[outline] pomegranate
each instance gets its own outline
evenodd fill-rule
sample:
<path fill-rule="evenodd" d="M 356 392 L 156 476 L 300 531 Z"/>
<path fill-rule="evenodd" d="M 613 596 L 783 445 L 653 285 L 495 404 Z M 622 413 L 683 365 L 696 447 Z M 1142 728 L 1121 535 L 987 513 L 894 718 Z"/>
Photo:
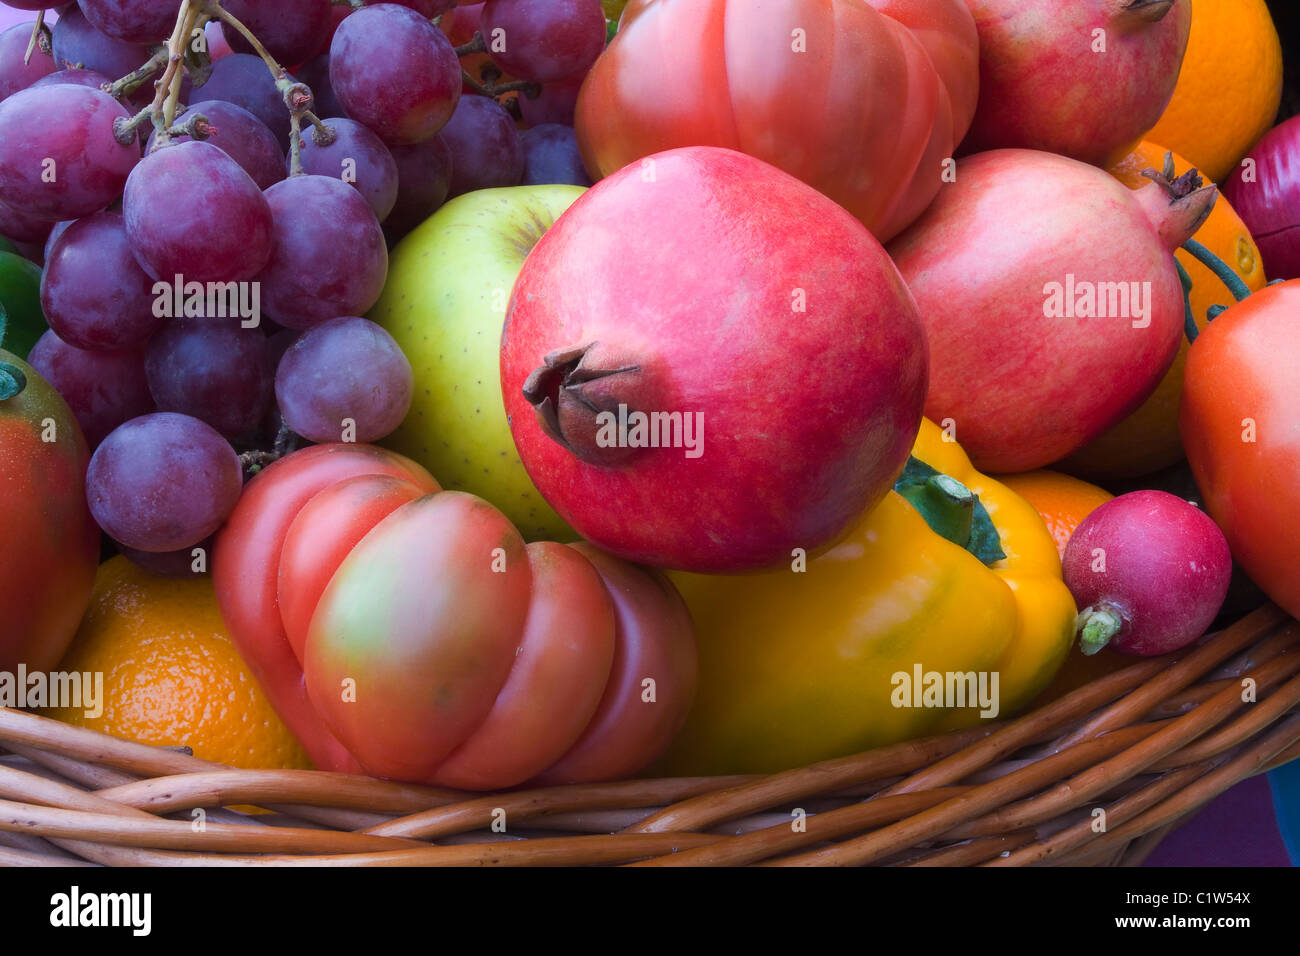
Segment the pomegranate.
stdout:
<path fill-rule="evenodd" d="M 978 27 L 980 46 L 980 98 L 974 121 L 962 149 L 967 153 L 1006 147 L 1041 149 L 1104 167 L 1124 156 L 1160 118 L 1173 95 L 1188 40 L 1192 14 L 1192 0 L 966 0 Z"/>
<path fill-rule="evenodd" d="M 926 345 L 913 300 L 883 248 L 854 217 L 810 187 L 761 160 L 718 147 L 687 147 L 650 156 L 608 177 L 578 199 L 533 248 L 513 289 L 502 340 L 501 376 L 507 414 L 522 462 L 542 495 L 581 535 L 603 549 L 641 563 L 704 572 L 729 572 L 765 567 L 833 542 L 861 512 L 883 498 L 903 468 L 919 427 L 926 384 Z"/>
<path fill-rule="evenodd" d="M 916 299 L 930 341 L 930 384 L 925 409 L 931 420 L 954 423 L 958 438 L 980 470 L 1005 473 L 1034 470 L 1076 451 L 1133 410 L 1153 391 L 1177 354 L 1184 322 L 1184 298 L 1172 251 L 1193 234 L 1211 210 L 1218 193 L 1193 172 L 1172 182 L 1152 169 L 1157 182 L 1133 193 L 1100 169 L 1060 156 L 1028 150 L 999 150 L 960 160 L 955 178 L 921 219 L 890 245 L 890 251 Z"/>

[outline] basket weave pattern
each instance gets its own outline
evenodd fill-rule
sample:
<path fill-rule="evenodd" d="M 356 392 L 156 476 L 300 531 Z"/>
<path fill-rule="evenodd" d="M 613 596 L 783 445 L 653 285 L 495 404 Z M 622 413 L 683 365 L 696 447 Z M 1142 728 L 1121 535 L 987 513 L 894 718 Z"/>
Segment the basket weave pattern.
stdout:
<path fill-rule="evenodd" d="M 1300 625 L 1269 604 L 1178 655 L 1140 661 L 1017 719 L 882 748 L 769 776 L 648 779 L 481 795 L 326 772 L 236 770 L 194 758 L 183 750 L 132 743 L 15 710 L 0 708 L 0 865 L 609 865 L 909 865 L 913 866 L 1136 865 L 1177 822 L 1237 782 L 1300 755 Z M 251 816 L 226 807 L 259 806 L 271 812 Z"/>

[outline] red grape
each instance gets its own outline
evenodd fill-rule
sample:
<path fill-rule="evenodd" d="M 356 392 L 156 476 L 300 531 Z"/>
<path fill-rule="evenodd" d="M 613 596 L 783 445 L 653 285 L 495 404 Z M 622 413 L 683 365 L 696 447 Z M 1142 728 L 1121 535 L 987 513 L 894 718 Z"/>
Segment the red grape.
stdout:
<path fill-rule="evenodd" d="M 269 341 L 259 328 L 243 328 L 237 319 L 187 318 L 175 320 L 153 337 L 146 354 L 146 371 L 150 391 L 160 411 L 181 412 L 206 422 L 228 439 L 235 440 L 254 432 L 270 406 L 274 374 Z"/>
<path fill-rule="evenodd" d="M 473 95 L 463 97 L 454 114 L 440 134 L 451 152 L 452 162 L 451 197 L 479 189 L 520 185 L 524 171 L 524 152 L 519 133 L 511 116 L 493 99 Z"/>
<path fill-rule="evenodd" d="M 18 212 L 0 201 L 0 236 L 19 242 L 41 242 L 46 240 L 54 224 L 49 220 L 33 218 L 25 213 Z"/>
<path fill-rule="evenodd" d="M 193 104 L 177 118 L 177 123 L 184 123 L 191 115 L 202 115 L 216 129 L 204 141 L 220 149 L 233 159 L 254 181 L 262 190 L 285 178 L 285 161 L 282 148 L 272 132 L 254 115 L 236 104 L 223 100 L 209 100 Z M 172 143 L 189 141 L 189 136 L 172 136 Z M 149 137 L 148 148 L 152 149 L 157 137 L 156 131 Z"/>
<path fill-rule="evenodd" d="M 523 185 L 562 184 L 592 186 L 592 181 L 585 168 L 578 145 L 575 131 L 572 127 L 556 124 L 544 124 L 525 131 L 521 136 L 525 153 L 525 171 L 522 181 Z"/>
<path fill-rule="evenodd" d="M 332 24 L 331 0 L 224 0 L 223 7 L 244 24 L 282 65 L 292 68 L 319 53 L 327 41 Z M 223 23 L 223 32 L 232 51 L 251 54 L 253 48 L 238 31 Z"/>
<path fill-rule="evenodd" d="M 200 576 L 207 573 L 208 557 L 212 552 L 212 539 L 208 538 L 191 547 L 165 552 L 148 552 L 129 548 L 119 542 L 118 546 L 120 553 L 137 566 L 157 576 L 182 579 Z M 202 561 L 198 566 L 204 570 L 196 570 L 195 566 L 199 559 L 194 552 L 201 549 L 203 553 Z"/>
<path fill-rule="evenodd" d="M 235 52 L 214 61 L 211 75 L 203 85 L 197 88 L 197 94 L 205 100 L 222 100 L 234 103 L 253 114 L 269 128 L 280 145 L 282 153 L 287 150 L 290 131 L 290 115 L 282 95 L 264 62 L 257 56 Z"/>
<path fill-rule="evenodd" d="M 34 49 L 29 62 L 23 62 L 35 21 L 15 25 L 0 33 L 0 101 L 56 70 L 56 65 L 53 56 Z"/>
<path fill-rule="evenodd" d="M 149 59 L 150 52 L 147 46 L 115 39 L 99 31 L 87 20 L 78 7 L 72 7 L 54 25 L 51 32 L 54 59 L 60 68 L 86 68 L 116 79 L 129 74 Z M 156 42 L 163 41 L 161 36 Z"/>
<path fill-rule="evenodd" d="M 77 0 L 81 12 L 93 28 L 112 38 L 136 44 L 164 44 L 174 29 L 179 10 L 178 0 Z"/>
<path fill-rule="evenodd" d="M 212 428 L 194 417 L 164 412 L 137 417 L 116 429 L 102 442 L 91 458 L 86 480 L 88 504 L 97 523 L 111 537 L 129 547 L 143 551 L 164 552 L 191 547 L 215 532 L 234 508 L 242 488 L 242 467 L 234 449 Z"/>
<path fill-rule="evenodd" d="M 481 29 L 491 57 L 506 73 L 524 80 L 545 83 L 582 73 L 589 69 L 603 50 L 607 27 L 600 0 L 487 0 L 483 8 Z"/>
<path fill-rule="evenodd" d="M 304 333 L 285 353 L 275 376 L 275 395 L 285 422 L 294 432 L 316 442 L 351 440 L 370 443 L 387 436 L 400 425 L 410 407 L 414 377 L 409 362 L 389 333 L 377 325 L 359 317 L 343 317 L 324 322 Z M 345 434 L 345 422 L 351 421 L 351 434 Z"/>
<path fill-rule="evenodd" d="M 109 78 L 98 72 L 91 70 L 72 68 L 68 68 L 55 71 L 33 82 L 29 88 L 40 88 L 48 86 L 64 84 L 84 86 L 93 89 L 101 89 L 104 84 L 112 82 Z"/>
<path fill-rule="evenodd" d="M 334 91 L 350 117 L 371 128 L 386 144 L 401 145 L 429 140 L 442 128 L 456 107 L 462 85 L 460 63 L 448 38 L 418 13 L 396 4 L 388 3 L 361 8 L 342 21 L 330 47 L 330 76 Z"/>
<path fill-rule="evenodd" d="M 576 104 L 585 74 L 542 85 L 537 96 L 531 97 L 524 93 L 519 95 L 518 99 L 522 121 L 529 127 L 553 123 L 573 126 L 575 121 Z"/>
<path fill-rule="evenodd" d="M 248 174 L 224 152 L 205 141 L 191 141 L 163 146 L 145 157 L 127 180 L 123 205 L 126 227 L 137 259 L 144 271 L 156 279 L 170 281 L 179 274 L 187 281 L 226 282 L 251 279 L 267 263 L 272 249 L 272 216 L 266 199 Z"/>
<path fill-rule="evenodd" d="M 389 0 L 393 3 L 412 9 L 425 18 L 431 19 L 444 13 L 456 5 L 457 0 Z"/>
<path fill-rule="evenodd" d="M 256 278 L 260 282 L 263 308 L 270 317 L 287 328 L 306 329 L 337 316 L 364 314 L 379 299 L 387 274 L 387 251 L 382 231 L 368 203 L 354 188 L 331 176 L 296 175 L 269 188 L 265 194 L 274 218 L 273 249 L 267 266 Z"/>
<path fill-rule="evenodd" d="M 362 124 L 342 117 L 323 120 L 335 133 L 336 139 L 328 146 L 317 145 L 312 132 L 305 132 L 301 154 L 302 168 L 305 173 L 339 178 L 355 187 L 369 204 L 380 223 L 388 216 L 397 198 L 398 186 L 398 168 L 389 150 L 378 137 Z"/>
<path fill-rule="evenodd" d="M 311 89 L 313 96 L 313 104 L 312 111 L 319 117 L 343 117 L 347 115 L 345 110 L 335 94 L 329 76 L 329 65 L 330 61 L 328 53 L 324 53 L 303 64 L 295 73 L 296 78 Z"/>
<path fill-rule="evenodd" d="M 80 86 L 60 84 L 18 92 L 0 103 L 0 196 L 17 212 L 52 221 L 78 218 L 105 207 L 119 195 L 128 175 L 141 158 L 137 144 L 121 145 L 113 136 L 114 120 L 128 117 L 128 113 L 106 93 Z"/>
<path fill-rule="evenodd" d="M 55 388 L 68 404 L 92 450 L 98 446 L 108 434 L 124 422 L 153 411 L 155 406 L 147 384 L 143 349 L 120 351 L 92 351 L 79 349 L 65 343 L 52 331 L 46 331 L 31 350 L 28 359 L 30 365 Z"/>
<path fill-rule="evenodd" d="M 164 324 L 166 317 L 154 315 L 153 281 L 138 266 L 132 252 L 121 211 L 106 210 L 73 222 L 52 247 L 41 282 L 41 305 L 50 326 L 65 342 L 82 349 L 118 350 L 140 345 Z"/>
<path fill-rule="evenodd" d="M 48 262 L 50 258 L 54 245 L 58 239 L 76 220 L 62 220 L 54 225 L 45 241 L 43 249 L 43 259 Z"/>
<path fill-rule="evenodd" d="M 440 134 L 427 142 L 408 146 L 391 147 L 391 152 L 398 170 L 398 191 L 393 210 L 384 222 L 385 229 L 393 238 L 400 238 L 422 223 L 447 201 L 452 175 L 452 159 L 450 150 Z"/>

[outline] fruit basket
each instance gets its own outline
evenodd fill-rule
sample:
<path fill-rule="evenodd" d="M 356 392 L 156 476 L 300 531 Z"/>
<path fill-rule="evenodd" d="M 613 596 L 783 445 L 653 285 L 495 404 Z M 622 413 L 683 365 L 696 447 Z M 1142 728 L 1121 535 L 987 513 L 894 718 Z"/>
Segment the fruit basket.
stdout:
<path fill-rule="evenodd" d="M 1142 660 L 1015 719 L 900 744 L 767 776 L 632 779 L 613 783 L 472 794 L 319 771 L 253 771 L 224 768 L 175 749 L 148 747 L 6 708 L 0 718 L 0 865 L 201 865 L 458 866 L 671 865 L 1133 866 L 1141 862 L 1170 828 L 1235 783 L 1300 755 L 1300 624 L 1267 604 L 1180 654 Z"/>

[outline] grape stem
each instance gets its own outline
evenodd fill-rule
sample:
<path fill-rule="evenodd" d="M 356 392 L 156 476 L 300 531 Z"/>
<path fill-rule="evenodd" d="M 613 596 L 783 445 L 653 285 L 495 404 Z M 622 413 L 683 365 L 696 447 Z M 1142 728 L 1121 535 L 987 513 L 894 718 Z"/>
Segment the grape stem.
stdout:
<path fill-rule="evenodd" d="M 466 71 L 462 68 L 462 77 L 464 82 L 478 94 L 494 99 L 511 92 L 520 92 L 534 100 L 540 93 L 540 86 L 529 81 L 514 81 L 501 84 L 484 83 L 476 80 Z"/>
<path fill-rule="evenodd" d="M 172 124 L 179 95 L 181 76 L 180 68 L 183 60 L 183 49 L 198 12 L 192 8 L 190 0 L 182 0 L 178 13 L 176 25 L 168 43 L 168 58 L 166 68 L 157 86 L 155 97 L 148 109 L 158 136 L 154 148 L 164 145 L 170 140 L 168 130 Z"/>
<path fill-rule="evenodd" d="M 206 15 L 229 25 L 245 39 L 266 65 L 283 97 L 291 116 L 290 152 L 291 162 L 291 175 L 300 174 L 301 122 L 304 117 L 308 118 L 316 128 L 316 135 L 327 138 L 332 143 L 333 132 L 323 125 L 311 111 L 313 105 L 313 93 L 307 85 L 295 81 L 270 53 L 247 26 L 223 8 L 217 0 L 192 0 Z"/>
<path fill-rule="evenodd" d="M 133 92 L 146 80 L 155 74 L 167 64 L 169 55 L 167 47 L 161 45 L 146 63 L 130 73 L 104 86 L 103 90 L 116 99 L 120 99 Z"/>
<path fill-rule="evenodd" d="M 487 46 L 481 32 L 476 31 L 473 38 L 465 44 L 455 47 L 454 51 L 458 58 L 477 53 L 483 53 L 487 52 Z"/>
<path fill-rule="evenodd" d="M 42 53 L 52 53 L 52 40 L 49 29 L 44 26 L 44 9 L 37 11 L 37 17 L 24 56 L 24 66 L 29 65 L 31 56 L 38 46 Z"/>

